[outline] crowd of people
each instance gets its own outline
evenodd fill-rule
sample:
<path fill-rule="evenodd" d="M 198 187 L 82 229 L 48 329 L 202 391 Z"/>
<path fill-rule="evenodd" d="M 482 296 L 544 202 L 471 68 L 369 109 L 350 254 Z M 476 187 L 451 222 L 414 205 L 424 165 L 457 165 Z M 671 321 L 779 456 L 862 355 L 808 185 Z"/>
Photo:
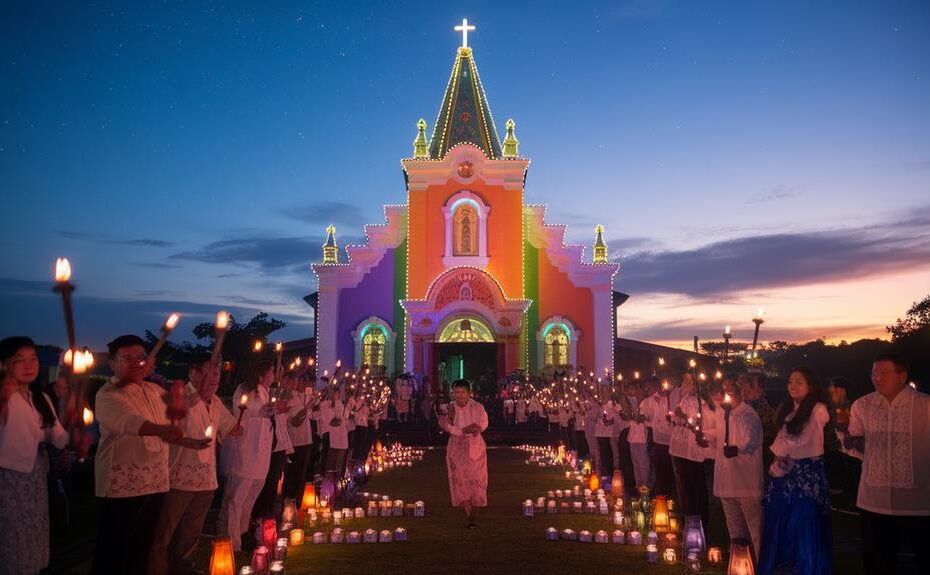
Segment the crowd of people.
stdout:
<path fill-rule="evenodd" d="M 108 343 L 109 366 L 113 376 L 96 392 L 93 403 L 99 440 L 92 451 L 98 514 L 93 572 L 105 575 L 191 573 L 195 553 L 214 494 L 222 486 L 222 500 L 215 528 L 218 534 L 229 537 L 236 552 L 253 544 L 254 527 L 261 518 L 277 515 L 285 498 L 300 499 L 307 482 L 319 477 L 324 492 L 342 479 L 348 467 L 365 461 L 392 396 L 387 381 L 348 371 L 318 378 L 309 368 L 283 370 L 279 361 L 255 360 L 240 377 L 229 407 L 217 395 L 221 366 L 210 353 L 190 358 L 188 381 L 178 384 L 181 409 L 173 412 L 175 390 L 152 382 L 145 341 L 134 335 L 123 335 Z M 46 390 L 38 383 L 39 365 L 36 345 L 27 337 L 11 337 L 0 342 L 3 381 L 0 396 L 0 547 L 3 551 L 0 574 L 32 575 L 49 564 L 49 524 L 48 499 L 49 451 L 81 443 L 86 430 L 79 424 L 69 431 L 64 406 L 51 398 L 66 392 Z"/>
<path fill-rule="evenodd" d="M 801 366 L 788 373 L 786 399 L 776 408 L 767 402 L 761 374 L 718 374 L 709 378 L 695 370 L 625 380 L 580 373 L 516 378 L 505 385 L 498 400 L 504 421 L 512 425 L 547 424 L 553 438 L 590 460 L 599 474 L 608 478 L 619 469 L 630 498 L 644 485 L 653 494 L 675 498 L 680 513 L 709 521 L 709 497 L 719 498 L 730 538 L 750 541 L 760 574 L 787 572 L 816 575 L 833 572 L 829 467 L 841 469 L 840 477 L 856 486 L 866 574 L 894 573 L 900 542 L 909 537 L 921 572 L 930 572 L 930 554 L 918 538 L 930 528 L 930 398 L 908 384 L 907 363 L 892 353 L 874 359 L 871 377 L 875 391 L 853 401 L 845 381 L 823 382 L 815 371 Z M 217 396 L 221 368 L 214 354 L 191 357 L 187 381 L 167 387 L 153 383 L 145 340 L 126 334 L 108 344 L 108 364 L 113 375 L 93 396 L 99 438 L 92 453 L 99 519 L 93 573 L 188 573 L 216 490 L 223 489 L 215 532 L 229 537 L 235 551 L 251 546 L 255 522 L 276 514 L 284 498 L 299 500 L 307 481 L 319 475 L 333 487 L 350 467 L 364 461 L 390 405 L 399 422 L 430 419 L 449 434 L 447 457 L 452 502 L 465 510 L 468 526 L 475 526 L 475 509 L 487 504 L 487 462 L 483 434 L 489 417 L 464 381 L 455 382 L 449 402 L 409 375 L 392 380 L 351 371 L 318 377 L 308 368 L 283 368 L 279 359 L 255 359 L 240 375 L 229 405 Z M 49 563 L 48 479 L 55 453 L 67 446 L 88 447 L 87 428 L 75 423 L 74 404 L 64 401 L 68 379 L 41 387 L 36 344 L 24 336 L 0 340 L 0 549 L 4 550 L 0 574 L 36 574 Z"/>
<path fill-rule="evenodd" d="M 920 571 L 930 573 L 930 553 L 918 540 L 930 527 L 930 398 L 909 385 L 906 361 L 893 353 L 875 358 L 871 375 L 875 391 L 852 402 L 847 381 L 832 380 L 826 385 L 812 369 L 798 366 L 788 374 L 787 397 L 776 409 L 765 398 L 762 373 L 718 373 L 710 379 L 693 369 L 679 375 L 603 382 L 592 372 L 513 381 L 502 393 L 502 416 L 510 424 L 545 422 L 555 440 L 578 452 L 579 458 L 590 458 L 601 476 L 611 477 L 615 468 L 622 472 L 627 497 L 636 496 L 638 487 L 646 486 L 652 494 L 673 497 L 683 515 L 698 516 L 708 525 L 710 495 L 720 500 L 730 538 L 750 541 L 760 574 L 789 573 L 816 575 L 832 573 L 831 491 L 826 469 L 828 464 L 840 470 L 835 476 L 843 484 L 858 485 L 856 504 L 861 524 L 865 573 L 894 574 L 900 542 L 909 537 Z M 850 472 L 862 469 L 860 477 L 849 478 Z"/>

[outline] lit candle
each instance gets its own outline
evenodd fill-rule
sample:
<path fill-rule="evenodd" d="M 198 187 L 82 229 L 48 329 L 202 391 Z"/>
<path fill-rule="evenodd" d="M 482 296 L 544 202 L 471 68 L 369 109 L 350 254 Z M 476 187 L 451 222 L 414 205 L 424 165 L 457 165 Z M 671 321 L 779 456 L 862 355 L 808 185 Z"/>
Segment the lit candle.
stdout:
<path fill-rule="evenodd" d="M 256 352 L 261 352 L 263 348 L 263 344 L 262 340 L 255 340 L 253 344 L 253 351 Z"/>
<path fill-rule="evenodd" d="M 153 348 L 149 353 L 145 362 L 146 374 L 154 369 L 157 355 L 171 333 L 177 325 L 180 319 L 180 314 L 176 313 L 171 313 L 161 328 L 161 334 L 159 339 Z"/>
<path fill-rule="evenodd" d="M 75 341 L 73 313 L 71 303 L 71 295 L 75 288 L 70 282 L 71 273 L 72 273 L 70 262 L 65 258 L 57 258 L 55 268 L 55 280 L 56 284 L 53 291 L 61 294 L 65 318 L 69 350 L 76 349 Z"/>
<path fill-rule="evenodd" d="M 71 366 L 73 362 L 73 350 L 69 349 L 65 352 L 63 359 L 63 363 L 67 366 Z"/>
<path fill-rule="evenodd" d="M 227 330 L 229 325 L 229 321 L 230 317 L 228 312 L 224 310 L 220 310 L 216 315 L 215 326 L 217 330 Z"/>
<path fill-rule="evenodd" d="M 730 335 L 731 333 L 731 326 L 727 325 L 726 327 L 725 325 L 725 332 L 723 332 L 727 335 Z"/>
<path fill-rule="evenodd" d="M 85 348 L 83 351 L 84 360 L 84 364 L 86 369 L 93 367 L 95 360 L 93 354 L 89 349 Z"/>
<path fill-rule="evenodd" d="M 239 410 L 239 414 L 237 422 L 237 427 L 240 427 L 244 412 L 247 406 L 248 395 L 244 393 L 240 396 L 239 407 L 238 405 Z"/>
<path fill-rule="evenodd" d="M 78 351 L 73 355 L 72 364 L 72 372 L 76 375 L 80 375 L 86 372 L 85 356 L 84 356 L 83 352 Z"/>
<path fill-rule="evenodd" d="M 212 425 L 208 425 L 204 432 L 205 436 L 205 438 L 210 439 L 214 438 L 213 437 L 213 427 Z"/>
<path fill-rule="evenodd" d="M 71 274 L 71 268 L 69 260 L 66 258 L 57 258 L 55 270 L 55 281 L 63 284 L 69 282 Z"/>
<path fill-rule="evenodd" d="M 215 341 L 213 350 L 211 354 L 211 363 L 215 365 L 220 362 L 222 347 L 228 330 L 230 317 L 228 311 L 222 310 L 216 313 L 215 328 Z"/>
<path fill-rule="evenodd" d="M 94 421 L 94 414 L 92 410 L 87 407 L 83 407 L 82 416 L 83 423 L 85 427 L 91 425 Z"/>

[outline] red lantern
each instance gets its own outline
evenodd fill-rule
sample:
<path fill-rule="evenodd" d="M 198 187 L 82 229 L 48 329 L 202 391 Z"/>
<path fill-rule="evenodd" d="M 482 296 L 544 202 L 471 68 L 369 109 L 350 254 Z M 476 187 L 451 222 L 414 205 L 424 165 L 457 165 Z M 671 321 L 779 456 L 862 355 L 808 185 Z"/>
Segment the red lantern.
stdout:
<path fill-rule="evenodd" d="M 262 521 L 262 544 L 269 549 L 274 549 L 277 541 L 277 526 L 275 518 L 264 518 Z"/>
<path fill-rule="evenodd" d="M 620 470 L 615 470 L 612 477 L 611 484 L 611 495 L 614 497 L 623 497 L 623 481 L 622 474 Z"/>

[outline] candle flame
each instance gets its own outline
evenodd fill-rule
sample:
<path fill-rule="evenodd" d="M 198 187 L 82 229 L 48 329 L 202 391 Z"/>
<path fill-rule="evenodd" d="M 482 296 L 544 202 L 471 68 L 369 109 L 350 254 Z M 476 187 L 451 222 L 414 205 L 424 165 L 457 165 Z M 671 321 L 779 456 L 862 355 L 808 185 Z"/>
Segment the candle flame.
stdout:
<path fill-rule="evenodd" d="M 242 394 L 240 398 L 240 407 L 244 407 L 247 403 L 248 399 L 248 395 L 246 394 Z"/>
<path fill-rule="evenodd" d="M 706 374 L 703 372 L 701 372 L 698 377 L 701 381 L 705 381 L 706 379 Z"/>
<path fill-rule="evenodd" d="M 83 407 L 82 419 L 85 426 L 91 425 L 94 421 L 94 412 L 87 407 Z"/>
<path fill-rule="evenodd" d="M 312 367 L 315 363 L 314 357 L 310 356 L 307 361 L 308 366 L 310 366 Z"/>
<path fill-rule="evenodd" d="M 692 368 L 696 367 L 696 362 L 694 359 L 690 359 L 689 362 L 689 366 Z"/>
<path fill-rule="evenodd" d="M 63 359 L 63 363 L 68 366 L 72 365 L 73 357 L 73 350 L 69 349 L 65 352 Z"/>
<path fill-rule="evenodd" d="M 294 362 L 297 365 L 295 366 L 300 366 L 302 361 L 300 357 L 297 357 Z"/>
<path fill-rule="evenodd" d="M 728 404 L 732 402 L 732 398 L 729 393 L 725 393 L 724 395 L 723 402 Z"/>
<path fill-rule="evenodd" d="M 670 385 L 668 381 L 666 380 L 662 382 L 662 387 L 664 390 L 668 390 L 670 387 Z"/>
<path fill-rule="evenodd" d="M 337 359 L 335 366 L 337 369 L 341 367 L 342 364 L 341 359 Z"/>
<path fill-rule="evenodd" d="M 726 326 L 725 327 L 725 334 L 730 335 L 731 333 L 731 327 L 732 326 L 728 325 Z"/>
<path fill-rule="evenodd" d="M 715 374 L 715 379 L 722 379 L 723 375 L 721 371 L 717 370 Z"/>
<path fill-rule="evenodd" d="M 205 438 L 210 439 L 212 439 L 213 435 L 213 427 L 212 425 L 208 425 L 204 432 L 205 434 Z"/>
<path fill-rule="evenodd" d="M 761 307 L 760 307 L 757 312 L 756 316 L 754 316 L 758 319 L 762 319 L 764 315 L 764 309 Z"/>
<path fill-rule="evenodd" d="M 658 360 L 658 365 L 660 366 L 664 366 L 665 364 L 665 360 L 663 357 L 659 357 Z"/>
<path fill-rule="evenodd" d="M 77 375 L 84 374 L 87 368 L 85 361 L 85 357 L 84 352 L 78 351 L 73 354 L 72 365 L 72 372 Z"/>
<path fill-rule="evenodd" d="M 255 340 L 253 346 L 253 351 L 258 352 L 260 352 L 263 348 L 263 344 L 262 340 Z"/>
<path fill-rule="evenodd" d="M 281 352 L 283 348 L 283 346 L 282 342 L 277 342 L 275 345 L 275 352 Z"/>
<path fill-rule="evenodd" d="M 222 310 L 216 313 L 215 328 L 221 330 L 227 330 L 229 323 L 229 313 L 224 310 Z"/>
<path fill-rule="evenodd" d="M 89 349 L 85 348 L 83 352 L 85 368 L 90 368 L 94 366 L 95 360 L 93 354 Z"/>
<path fill-rule="evenodd" d="M 176 313 L 172 313 L 167 319 L 164 325 L 165 329 L 170 331 L 174 329 L 177 325 L 180 318 L 180 314 Z"/>
<path fill-rule="evenodd" d="M 71 276 L 71 266 L 69 260 L 66 258 L 59 258 L 56 260 L 55 277 L 55 281 L 59 283 L 65 283 L 69 281 Z"/>

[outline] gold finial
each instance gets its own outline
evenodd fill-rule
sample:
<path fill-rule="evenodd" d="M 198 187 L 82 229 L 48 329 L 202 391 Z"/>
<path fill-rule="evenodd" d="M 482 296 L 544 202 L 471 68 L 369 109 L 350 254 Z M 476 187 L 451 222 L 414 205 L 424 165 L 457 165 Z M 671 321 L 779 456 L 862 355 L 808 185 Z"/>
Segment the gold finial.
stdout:
<path fill-rule="evenodd" d="M 417 123 L 418 133 L 413 143 L 414 147 L 414 158 L 419 159 L 429 158 L 428 143 L 425 133 L 427 126 L 427 124 L 425 120 L 421 118 Z"/>
<path fill-rule="evenodd" d="M 505 124 L 506 128 L 506 136 L 503 143 L 502 154 L 503 158 L 517 158 L 519 155 L 518 151 L 519 141 L 515 136 L 514 129 L 515 131 L 515 123 L 513 119 L 508 119 Z"/>
<path fill-rule="evenodd" d="M 603 239 L 604 226 L 598 224 L 595 229 L 596 235 L 596 239 L 593 248 L 593 262 L 596 264 L 604 264 L 608 263 L 607 247 Z"/>
<path fill-rule="evenodd" d="M 326 243 L 323 246 L 323 264 L 338 264 L 338 247 L 335 238 L 335 226 L 329 225 L 326 230 L 328 235 Z"/>

